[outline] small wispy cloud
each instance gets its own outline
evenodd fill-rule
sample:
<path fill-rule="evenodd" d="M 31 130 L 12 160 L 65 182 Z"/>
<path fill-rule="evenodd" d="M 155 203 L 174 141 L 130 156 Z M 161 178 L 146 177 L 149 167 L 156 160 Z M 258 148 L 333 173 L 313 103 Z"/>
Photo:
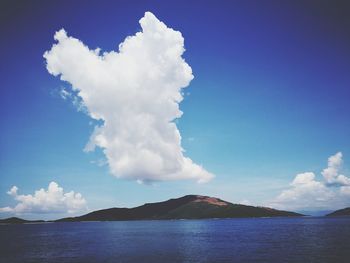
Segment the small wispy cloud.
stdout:
<path fill-rule="evenodd" d="M 64 100 L 66 100 L 72 97 L 72 95 L 69 91 L 68 92 L 66 88 L 62 87 L 59 92 L 60 97 Z"/>
<path fill-rule="evenodd" d="M 90 161 L 90 163 L 95 164 L 100 167 L 104 166 L 108 164 L 107 160 L 103 158 L 101 158 L 99 159 Z"/>

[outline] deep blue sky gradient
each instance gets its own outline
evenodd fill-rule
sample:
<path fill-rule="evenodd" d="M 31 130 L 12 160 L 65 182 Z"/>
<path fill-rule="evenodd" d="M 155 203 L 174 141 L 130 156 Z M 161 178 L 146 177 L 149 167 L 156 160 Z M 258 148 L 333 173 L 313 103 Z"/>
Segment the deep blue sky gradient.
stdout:
<path fill-rule="evenodd" d="M 213 195 L 235 202 L 246 199 L 258 205 L 278 194 L 299 172 L 310 171 L 320 172 L 326 165 L 327 158 L 338 151 L 343 151 L 346 172 L 350 159 L 350 10 L 346 1 L 94 1 L 1 1 L 0 80 L 1 95 L 0 102 L 1 129 L 0 138 L 0 207 L 14 204 L 6 192 L 13 185 L 19 186 L 21 193 L 30 193 L 55 181 L 67 191 L 72 190 L 82 193 L 91 209 L 113 206 L 131 206 L 192 193 Z M 185 39 L 185 58 L 193 70 L 195 78 L 185 92 L 186 96 L 180 107 L 184 114 L 178 123 L 187 155 L 217 176 L 213 181 L 203 186 L 190 181 L 157 183 L 153 186 L 138 185 L 134 182 L 118 180 L 108 173 L 108 166 L 100 167 L 91 162 L 103 157 L 100 151 L 87 154 L 82 151 L 93 129 L 88 116 L 76 110 L 71 103 L 60 98 L 58 90 L 67 85 L 48 73 L 42 55 L 54 43 L 53 34 L 62 27 L 72 36 L 81 40 L 92 49 L 99 47 L 104 51 L 115 49 L 126 36 L 135 34 L 140 28 L 138 21 L 146 11 L 151 11 L 168 26 L 181 31 Z"/>

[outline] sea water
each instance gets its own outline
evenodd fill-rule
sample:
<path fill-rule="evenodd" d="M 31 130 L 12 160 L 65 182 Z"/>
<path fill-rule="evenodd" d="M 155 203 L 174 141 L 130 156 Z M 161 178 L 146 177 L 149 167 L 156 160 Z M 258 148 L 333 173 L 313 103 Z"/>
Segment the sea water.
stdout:
<path fill-rule="evenodd" d="M 350 217 L 329 218 L 323 217 L 306 217 L 304 218 L 256 218 L 234 219 L 186 220 L 165 220 L 98 222 L 45 223 L 39 224 L 9 225 L 0 225 L 0 261 L 5 263 L 18 262 L 133 262 L 229 262 L 315 262 L 320 263 L 325 262 L 346 263 L 350 262 Z"/>

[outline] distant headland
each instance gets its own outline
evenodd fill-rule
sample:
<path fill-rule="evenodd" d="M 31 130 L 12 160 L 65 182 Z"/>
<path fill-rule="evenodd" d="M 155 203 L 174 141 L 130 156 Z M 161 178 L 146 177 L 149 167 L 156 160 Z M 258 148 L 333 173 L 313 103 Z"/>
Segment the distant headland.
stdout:
<path fill-rule="evenodd" d="M 337 210 L 333 212 L 326 215 L 327 216 L 350 216 L 350 207 L 348 207 L 346 208 Z"/>

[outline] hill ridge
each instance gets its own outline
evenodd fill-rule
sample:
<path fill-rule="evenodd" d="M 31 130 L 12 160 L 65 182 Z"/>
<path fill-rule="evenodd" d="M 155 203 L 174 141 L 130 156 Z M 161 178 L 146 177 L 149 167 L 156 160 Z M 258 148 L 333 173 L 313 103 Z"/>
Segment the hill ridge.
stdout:
<path fill-rule="evenodd" d="M 346 208 L 341 209 L 333 211 L 333 212 L 326 215 L 327 216 L 331 217 L 332 216 L 350 216 L 350 207 L 346 207 Z"/>
<path fill-rule="evenodd" d="M 304 216 L 302 214 L 288 211 L 284 211 L 266 207 L 252 206 L 240 204 L 235 204 L 215 197 L 200 195 L 195 195 L 191 194 L 176 198 L 172 198 L 165 201 L 150 203 L 146 203 L 142 205 L 130 208 L 123 207 L 121 208 L 115 207 L 93 211 L 83 215 L 74 217 L 67 217 L 55 220 L 46 221 L 40 220 L 31 221 L 15 217 L 4 219 L 0 219 L 0 223 L 7 224 L 38 223 L 39 222 L 68 222 L 91 221 L 117 221 L 140 220 L 156 220 L 179 219 L 199 219 L 222 218 L 266 217 L 291 217 Z"/>
<path fill-rule="evenodd" d="M 303 216 L 302 214 L 286 211 L 277 210 L 272 208 L 257 207 L 231 203 L 215 197 L 199 195 L 186 195 L 179 198 L 174 198 L 159 202 L 152 203 L 148 203 L 132 208 L 112 208 L 97 210 L 81 216 L 64 218 L 55 221 L 59 222 L 86 221 L 109 221 L 132 220 L 146 220 L 177 219 L 194 219 L 217 218 L 255 217 L 297 216 Z"/>

